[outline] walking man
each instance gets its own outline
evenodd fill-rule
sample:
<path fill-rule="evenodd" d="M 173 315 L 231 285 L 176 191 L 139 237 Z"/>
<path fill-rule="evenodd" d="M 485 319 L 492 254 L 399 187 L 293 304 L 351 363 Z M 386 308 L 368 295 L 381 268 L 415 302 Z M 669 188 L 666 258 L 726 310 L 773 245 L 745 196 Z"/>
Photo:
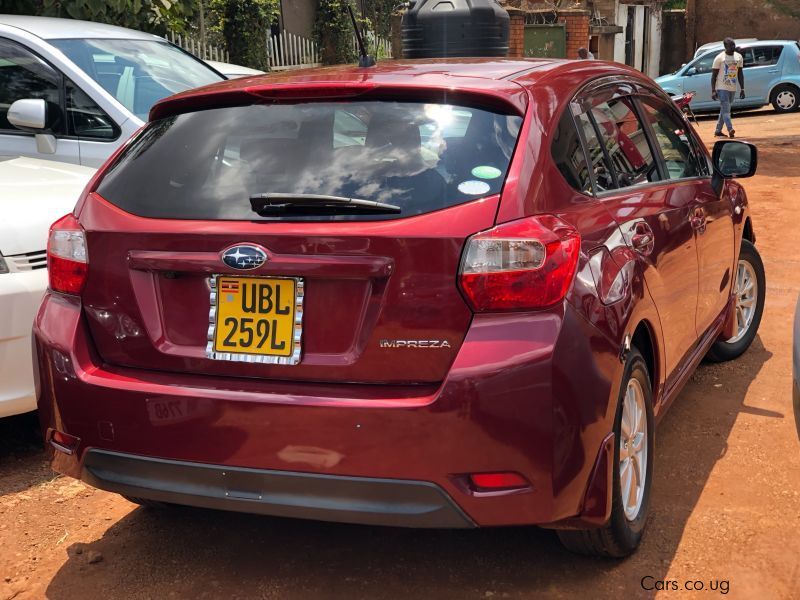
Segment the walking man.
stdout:
<path fill-rule="evenodd" d="M 725 38 L 724 43 L 724 50 L 715 58 L 712 68 L 712 100 L 719 100 L 721 106 L 719 118 L 715 132 L 715 137 L 725 137 L 722 130 L 723 125 L 727 127 L 730 137 L 734 139 L 735 133 L 731 117 L 731 109 L 737 88 L 737 80 L 741 90 L 740 95 L 741 100 L 745 98 L 743 63 L 743 56 L 736 51 L 735 41 L 731 38 Z"/>

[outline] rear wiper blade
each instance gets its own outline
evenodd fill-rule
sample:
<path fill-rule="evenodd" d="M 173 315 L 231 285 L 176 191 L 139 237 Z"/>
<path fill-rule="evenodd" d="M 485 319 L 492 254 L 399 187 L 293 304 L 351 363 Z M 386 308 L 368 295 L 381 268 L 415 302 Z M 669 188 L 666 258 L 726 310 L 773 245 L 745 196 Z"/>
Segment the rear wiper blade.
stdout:
<path fill-rule="evenodd" d="M 397 214 L 401 212 L 401 207 L 395 205 L 374 201 L 329 195 L 282 193 L 266 193 L 252 196 L 250 200 L 252 210 L 260 216 L 268 216 L 286 214 L 301 214 L 328 215 L 354 213 L 390 214 Z"/>

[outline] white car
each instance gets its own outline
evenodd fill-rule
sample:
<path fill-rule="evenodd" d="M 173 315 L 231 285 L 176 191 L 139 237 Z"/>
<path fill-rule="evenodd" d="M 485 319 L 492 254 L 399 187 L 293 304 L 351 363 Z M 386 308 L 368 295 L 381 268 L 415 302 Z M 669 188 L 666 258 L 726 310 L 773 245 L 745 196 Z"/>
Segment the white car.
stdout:
<path fill-rule="evenodd" d="M 715 42 L 711 42 L 703 45 L 698 48 L 695 53 L 694 58 L 697 58 L 709 52 L 714 51 L 720 52 L 724 49 L 724 45 L 723 41 L 717 41 Z M 759 41 L 758 38 L 740 38 L 734 40 L 737 46 L 743 43 L 746 43 Z"/>
<path fill-rule="evenodd" d="M 95 169 L 75 165 L 25 157 L 0 156 L 0 209 L 4 218 L 0 221 L 0 417 L 36 410 L 31 350 L 31 331 L 34 318 L 44 292 L 48 284 L 46 248 L 50 224 L 72 210 L 83 189 L 93 174 Z"/>
<path fill-rule="evenodd" d="M 129 29 L 103 24 L 67 19 L 0 14 L 0 154 L 29 156 L 97 167 L 119 146 L 144 124 L 151 106 L 159 99 L 192 88 L 225 80 L 223 75 L 189 53 L 157 36 Z"/>
<path fill-rule="evenodd" d="M 233 79 L 250 76 L 256 76 L 265 74 L 266 72 L 234 64 L 207 60 L 205 62 L 214 69 L 222 74 L 229 79 Z"/>

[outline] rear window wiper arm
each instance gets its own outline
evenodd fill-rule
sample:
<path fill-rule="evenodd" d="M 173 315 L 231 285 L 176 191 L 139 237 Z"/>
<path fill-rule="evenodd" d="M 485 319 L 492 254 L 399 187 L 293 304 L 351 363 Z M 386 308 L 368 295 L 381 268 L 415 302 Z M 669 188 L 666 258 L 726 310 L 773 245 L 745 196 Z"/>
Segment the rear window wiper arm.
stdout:
<path fill-rule="evenodd" d="M 401 213 L 401 207 L 394 205 L 375 201 L 329 195 L 282 193 L 265 193 L 249 197 L 252 210 L 260 216 L 269 216 L 285 214 L 312 214 L 316 215 L 352 213 L 397 214 Z"/>

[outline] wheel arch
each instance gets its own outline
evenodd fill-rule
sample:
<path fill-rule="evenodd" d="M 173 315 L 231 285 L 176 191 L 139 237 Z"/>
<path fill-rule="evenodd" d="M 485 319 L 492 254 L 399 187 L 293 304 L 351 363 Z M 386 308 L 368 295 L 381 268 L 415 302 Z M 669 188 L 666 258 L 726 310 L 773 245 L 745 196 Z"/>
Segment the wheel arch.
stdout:
<path fill-rule="evenodd" d="M 743 229 L 743 238 L 754 244 L 755 244 L 756 240 L 751 218 L 752 217 L 748 216 L 745 221 Z"/>
<path fill-rule="evenodd" d="M 652 393 L 655 396 L 658 390 L 659 374 L 659 359 L 656 337 L 649 321 L 642 319 L 633 331 L 631 342 L 632 347 L 636 347 L 644 359 L 648 369 L 648 375 L 650 380 Z"/>
<path fill-rule="evenodd" d="M 797 92 L 800 96 L 800 81 L 790 80 L 792 81 L 784 80 L 779 80 L 770 88 L 769 93 L 767 97 L 767 102 L 770 103 L 774 102 L 775 97 L 775 93 L 778 88 L 782 86 L 786 86 L 793 87 Z"/>

